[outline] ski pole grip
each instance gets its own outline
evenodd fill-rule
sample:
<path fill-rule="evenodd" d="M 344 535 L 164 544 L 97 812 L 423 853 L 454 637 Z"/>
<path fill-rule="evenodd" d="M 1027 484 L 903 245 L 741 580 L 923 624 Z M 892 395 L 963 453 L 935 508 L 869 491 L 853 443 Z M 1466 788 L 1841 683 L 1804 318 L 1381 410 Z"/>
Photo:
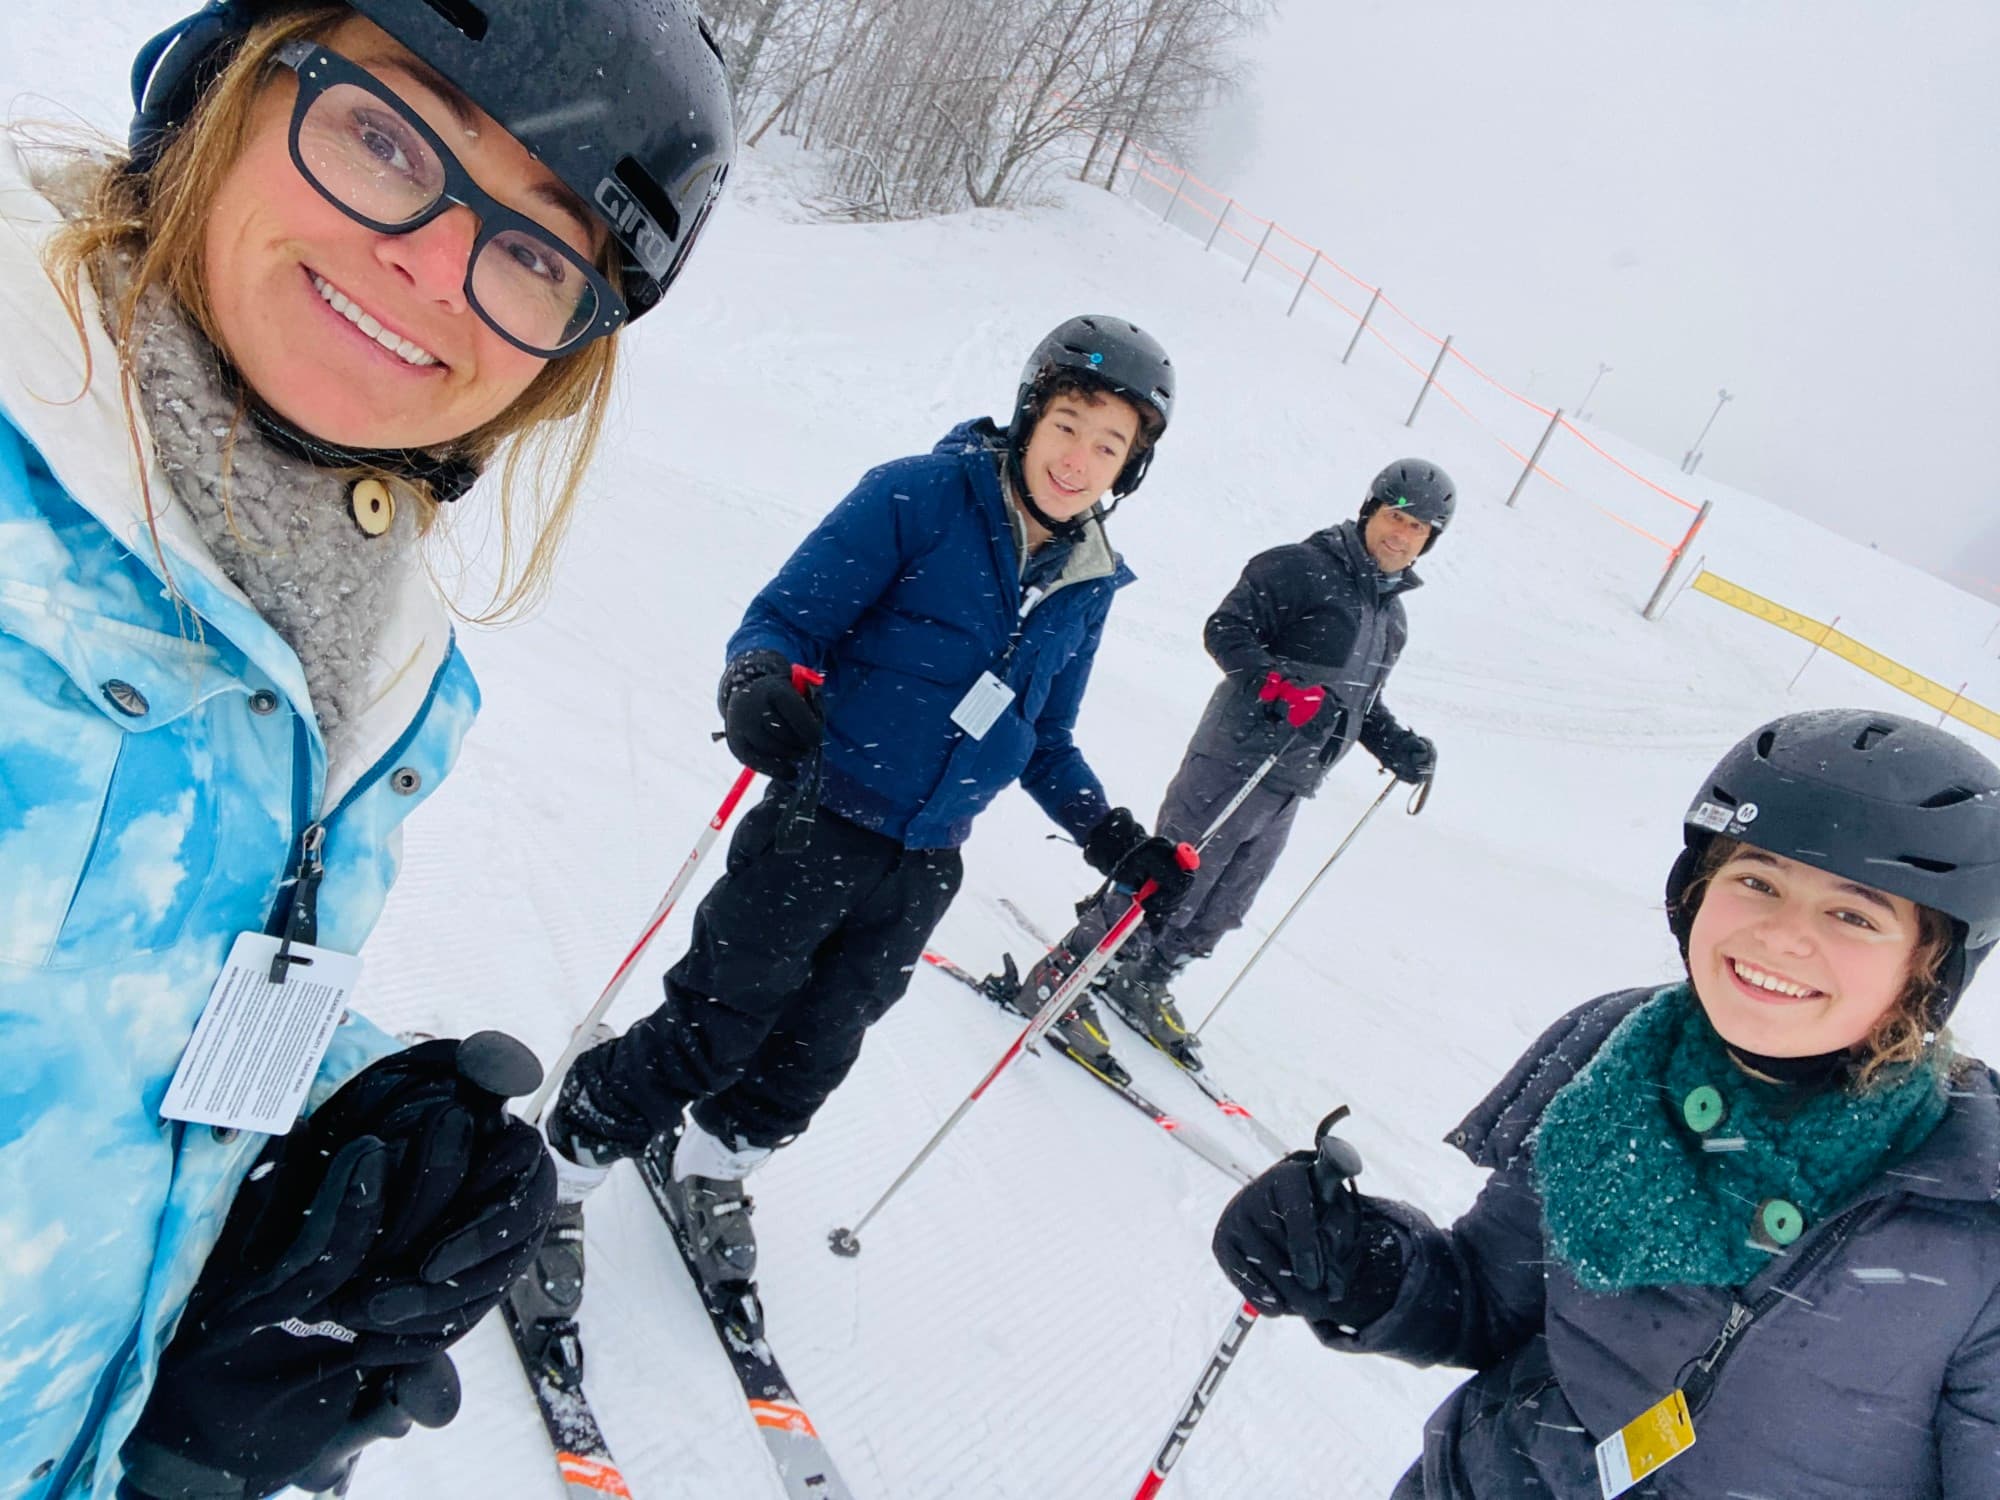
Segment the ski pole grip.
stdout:
<path fill-rule="evenodd" d="M 1175 858 L 1182 870 L 1191 872 L 1197 870 L 1201 864 L 1198 850 L 1190 843 L 1183 841 L 1176 845 Z"/>
<path fill-rule="evenodd" d="M 819 686 L 824 684 L 824 674 L 799 663 L 792 663 L 790 669 L 790 682 L 794 691 L 803 695 L 809 686 Z"/>

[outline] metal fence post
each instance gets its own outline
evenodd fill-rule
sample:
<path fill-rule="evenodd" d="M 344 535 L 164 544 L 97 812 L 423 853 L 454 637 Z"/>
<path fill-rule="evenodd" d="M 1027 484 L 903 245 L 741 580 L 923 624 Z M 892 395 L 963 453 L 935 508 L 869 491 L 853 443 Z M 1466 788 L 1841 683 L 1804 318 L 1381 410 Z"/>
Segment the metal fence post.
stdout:
<path fill-rule="evenodd" d="M 1793 690 L 1808 666 L 1833 633 L 1841 616 L 1837 615 L 1824 629 L 1820 638 L 1814 645 L 1799 670 L 1789 684 L 1787 690 L 1788 694 Z"/>
<path fill-rule="evenodd" d="M 1448 335 L 1441 346 L 1439 354 L 1419 394 L 1405 423 L 1406 427 L 1412 426 L 1417 415 L 1445 359 L 1450 351 L 1454 335 Z"/>
<path fill-rule="evenodd" d="M 1662 617 L 1694 581 L 1698 580 L 1705 568 L 1706 555 L 1702 554 L 1688 571 L 1680 586 L 1674 593 L 1660 613 Z"/>
<path fill-rule="evenodd" d="M 1233 197 L 1226 201 L 1225 206 L 1204 246 L 1204 253 L 1211 249 L 1223 227 L 1234 204 Z"/>
<path fill-rule="evenodd" d="M 1260 241 L 1247 266 L 1242 281 L 1238 284 L 1246 284 L 1262 258 L 1272 233 L 1276 229 L 1275 221 L 1270 221 Z"/>
<path fill-rule="evenodd" d="M 1321 258 L 1321 253 L 1315 249 L 1313 259 L 1294 296 L 1287 312 L 1288 318 L 1292 315 L 1312 277 Z"/>
<path fill-rule="evenodd" d="M 1507 507 L 1512 508 L 1538 465 L 1544 451 L 1562 421 L 1563 410 L 1556 407 L 1549 424 L 1529 459 L 1527 464 L 1505 502 Z"/>
<path fill-rule="evenodd" d="M 1381 292 L 1378 286 L 1373 290 L 1370 301 L 1342 357 L 1341 363 L 1345 365 L 1354 351 L 1363 332 L 1367 329 L 1372 313 L 1380 300 Z"/>
<path fill-rule="evenodd" d="M 1969 685 L 1969 680 L 1962 682 L 1950 701 L 1940 715 L 1938 722 L 1938 727 L 1942 727 L 1954 708 L 1958 705 L 1966 689 Z"/>
<path fill-rule="evenodd" d="M 1189 176 L 1189 169 L 1184 167 L 1180 179 L 1177 183 L 1173 194 L 1162 215 L 1162 223 L 1167 222 L 1170 218 L 1171 212 L 1180 200 L 1181 193 Z"/>
<path fill-rule="evenodd" d="M 1648 621 L 1657 619 L 1656 611 L 1678 566 L 1712 509 L 1713 500 L 1705 500 L 1689 529 L 1679 544 L 1672 551 L 1658 584 L 1642 610 L 1642 617 Z"/>

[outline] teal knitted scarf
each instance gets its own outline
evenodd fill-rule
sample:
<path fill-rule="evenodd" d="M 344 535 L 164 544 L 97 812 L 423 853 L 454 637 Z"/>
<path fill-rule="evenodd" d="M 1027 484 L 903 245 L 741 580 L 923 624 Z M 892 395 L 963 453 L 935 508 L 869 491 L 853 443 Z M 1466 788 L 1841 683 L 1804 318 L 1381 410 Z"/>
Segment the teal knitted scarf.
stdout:
<path fill-rule="evenodd" d="M 1602 1292 L 1672 1284 L 1739 1286 L 1751 1280 L 1803 1232 L 1846 1205 L 1884 1166 L 1918 1147 L 1943 1117 L 1950 1102 L 1938 1069 L 1931 1060 L 1909 1066 L 1862 1094 L 1837 1086 L 1797 1098 L 1752 1079 L 1732 1063 L 1686 983 L 1664 989 L 1625 1018 L 1578 1075 L 1551 1100 L 1532 1138 L 1534 1178 L 1542 1200 L 1549 1247 L 1585 1289 Z"/>

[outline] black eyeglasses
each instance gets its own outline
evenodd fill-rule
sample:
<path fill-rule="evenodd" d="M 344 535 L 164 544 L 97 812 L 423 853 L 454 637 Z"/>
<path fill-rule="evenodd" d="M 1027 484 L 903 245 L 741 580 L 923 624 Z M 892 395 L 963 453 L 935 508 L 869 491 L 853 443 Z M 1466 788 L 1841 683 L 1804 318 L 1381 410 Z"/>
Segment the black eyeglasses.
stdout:
<path fill-rule="evenodd" d="M 325 198 L 357 221 L 383 234 L 405 234 L 420 229 L 456 204 L 471 209 L 479 223 L 463 286 L 469 302 L 491 328 L 515 347 L 539 356 L 566 354 L 623 326 L 629 310 L 613 285 L 582 255 L 537 222 L 507 207 L 482 189 L 438 135 L 380 79 L 341 55 L 309 42 L 294 42 L 278 50 L 277 59 L 298 73 L 299 89 L 291 123 L 290 154 L 301 173 Z"/>

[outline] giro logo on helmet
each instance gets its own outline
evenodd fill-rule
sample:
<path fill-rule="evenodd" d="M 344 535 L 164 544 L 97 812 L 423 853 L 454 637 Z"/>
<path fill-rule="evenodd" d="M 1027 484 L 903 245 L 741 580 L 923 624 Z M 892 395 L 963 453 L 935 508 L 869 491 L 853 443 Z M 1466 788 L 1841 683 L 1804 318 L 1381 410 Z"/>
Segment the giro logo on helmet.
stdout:
<path fill-rule="evenodd" d="M 593 198 L 617 232 L 626 238 L 631 249 L 648 273 L 656 277 L 663 276 L 672 261 L 673 244 L 628 189 L 614 177 L 607 176 L 599 181 Z"/>

